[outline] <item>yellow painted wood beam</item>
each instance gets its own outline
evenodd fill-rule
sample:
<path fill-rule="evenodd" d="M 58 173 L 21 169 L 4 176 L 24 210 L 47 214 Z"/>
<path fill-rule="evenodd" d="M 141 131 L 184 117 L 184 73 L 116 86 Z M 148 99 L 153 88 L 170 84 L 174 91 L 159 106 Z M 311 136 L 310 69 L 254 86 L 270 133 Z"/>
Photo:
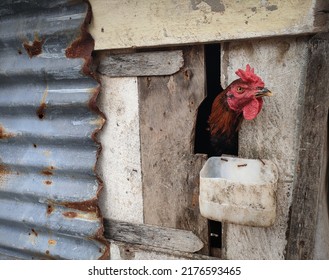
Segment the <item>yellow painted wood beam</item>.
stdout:
<path fill-rule="evenodd" d="M 239 39 L 280 36 L 285 35 L 307 34 L 329 31 L 329 0 L 292 0 L 288 1 L 276 0 L 267 1 L 257 0 L 217 0 L 182 0 L 178 1 L 170 0 L 90 0 L 93 11 L 93 20 L 90 31 L 95 40 L 95 50 L 108 49 L 120 49 L 125 48 L 188 44 L 228 41 Z"/>

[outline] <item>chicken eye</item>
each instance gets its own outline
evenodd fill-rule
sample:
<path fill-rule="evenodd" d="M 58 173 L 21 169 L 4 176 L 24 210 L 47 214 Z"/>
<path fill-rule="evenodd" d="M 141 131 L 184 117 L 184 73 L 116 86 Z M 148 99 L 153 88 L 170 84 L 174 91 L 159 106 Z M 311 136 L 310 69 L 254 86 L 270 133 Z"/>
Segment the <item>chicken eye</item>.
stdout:
<path fill-rule="evenodd" d="M 239 93 L 243 93 L 244 92 L 244 88 L 243 88 L 239 86 L 236 88 L 236 91 Z"/>

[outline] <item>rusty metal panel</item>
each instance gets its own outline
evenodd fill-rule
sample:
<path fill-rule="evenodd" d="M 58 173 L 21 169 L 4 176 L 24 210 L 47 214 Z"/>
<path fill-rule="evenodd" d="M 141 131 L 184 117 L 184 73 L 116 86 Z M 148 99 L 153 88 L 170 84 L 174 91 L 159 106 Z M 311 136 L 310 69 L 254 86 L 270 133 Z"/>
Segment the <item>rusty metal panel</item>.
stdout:
<path fill-rule="evenodd" d="M 99 89 L 99 85 L 90 69 L 91 55 L 94 43 L 86 28 L 91 16 L 90 6 L 85 1 L 35 1 L 5 0 L 0 3 L 0 259 L 103 259 L 108 257 L 108 245 L 103 236 L 103 226 L 101 214 L 98 207 L 98 196 L 102 185 L 95 172 L 95 166 L 100 147 L 96 140 L 96 135 L 103 125 L 104 120 L 95 103 Z"/>

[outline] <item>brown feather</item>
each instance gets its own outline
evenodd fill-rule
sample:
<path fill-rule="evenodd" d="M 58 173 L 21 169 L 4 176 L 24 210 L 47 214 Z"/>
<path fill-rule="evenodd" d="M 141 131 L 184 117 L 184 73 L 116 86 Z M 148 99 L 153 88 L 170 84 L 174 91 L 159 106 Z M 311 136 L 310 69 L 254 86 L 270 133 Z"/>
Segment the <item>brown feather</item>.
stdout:
<path fill-rule="evenodd" d="M 215 136 L 226 135 L 229 139 L 233 132 L 237 131 L 240 127 L 242 120 L 241 113 L 236 112 L 232 110 L 228 107 L 227 100 L 226 92 L 224 91 L 216 97 L 212 105 L 211 113 L 208 120 L 209 127 L 211 136 Z"/>

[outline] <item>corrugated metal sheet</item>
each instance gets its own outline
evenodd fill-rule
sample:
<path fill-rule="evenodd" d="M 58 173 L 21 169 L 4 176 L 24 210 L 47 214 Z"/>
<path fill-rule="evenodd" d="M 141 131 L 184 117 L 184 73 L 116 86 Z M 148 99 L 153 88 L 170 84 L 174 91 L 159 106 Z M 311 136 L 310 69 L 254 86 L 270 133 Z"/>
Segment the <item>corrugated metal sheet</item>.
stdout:
<path fill-rule="evenodd" d="M 35 259 L 91 259 L 106 258 L 108 254 L 108 247 L 103 236 L 103 223 L 97 203 L 97 199 L 101 184 L 94 171 L 99 148 L 94 136 L 103 124 L 103 120 L 94 103 L 100 86 L 88 69 L 94 42 L 86 30 L 87 21 L 91 18 L 88 3 L 77 1 L 4 0 L 0 4 L 0 258 Z"/>

